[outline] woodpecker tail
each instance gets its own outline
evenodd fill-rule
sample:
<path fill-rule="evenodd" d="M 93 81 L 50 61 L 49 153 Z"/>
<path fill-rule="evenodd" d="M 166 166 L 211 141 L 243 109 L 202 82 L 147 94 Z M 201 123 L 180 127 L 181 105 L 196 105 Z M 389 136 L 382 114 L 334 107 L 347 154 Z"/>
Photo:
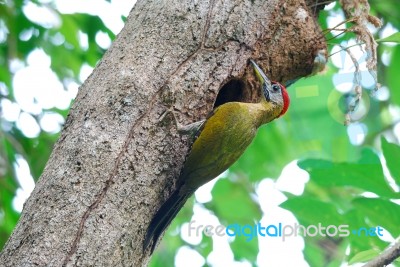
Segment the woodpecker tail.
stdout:
<path fill-rule="evenodd" d="M 192 192 L 185 193 L 183 194 L 179 192 L 181 190 L 176 190 L 169 198 L 161 207 L 157 212 L 151 221 L 146 234 L 143 245 L 143 251 L 147 251 L 146 250 L 152 242 L 151 249 L 151 253 L 153 253 L 158 240 L 160 236 L 169 225 L 183 206 L 192 193 Z"/>

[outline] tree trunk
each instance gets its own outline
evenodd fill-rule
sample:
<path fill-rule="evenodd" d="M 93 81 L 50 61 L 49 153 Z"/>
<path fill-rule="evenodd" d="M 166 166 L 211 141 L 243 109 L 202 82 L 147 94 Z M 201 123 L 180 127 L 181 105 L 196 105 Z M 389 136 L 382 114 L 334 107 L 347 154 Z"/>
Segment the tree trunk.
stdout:
<path fill-rule="evenodd" d="M 188 138 L 177 134 L 171 115 L 162 116 L 166 110 L 173 107 L 180 122 L 186 124 L 202 119 L 217 105 L 230 101 L 255 101 L 258 96 L 252 72 L 247 60 L 252 57 L 273 80 L 284 81 L 309 74 L 317 50 L 325 48 L 324 39 L 314 18 L 314 1 L 290 0 L 215 0 L 203 1 L 139 0 L 131 12 L 124 28 L 91 75 L 81 87 L 66 122 L 65 126 L 42 175 L 25 206 L 18 224 L 0 256 L 1 266 L 146 266 L 151 255 L 142 252 L 142 244 L 146 229 L 153 215 L 174 189 L 174 183 L 179 174 L 190 145 Z M 216 102 L 218 93 L 224 87 Z"/>

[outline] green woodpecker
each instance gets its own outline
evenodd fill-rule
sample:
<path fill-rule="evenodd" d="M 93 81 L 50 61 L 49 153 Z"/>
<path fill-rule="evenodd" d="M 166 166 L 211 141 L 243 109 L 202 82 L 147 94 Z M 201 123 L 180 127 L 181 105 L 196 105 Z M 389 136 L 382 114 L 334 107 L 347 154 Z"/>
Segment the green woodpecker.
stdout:
<path fill-rule="evenodd" d="M 176 189 L 169 198 L 161 207 L 157 212 L 150 223 L 144 240 L 143 249 L 146 250 L 150 244 L 152 244 L 151 251 L 153 251 L 160 236 L 185 203 L 188 198 L 201 186 L 213 179 L 223 172 L 239 158 L 254 138 L 259 127 L 283 115 L 287 110 L 290 102 L 288 94 L 285 87 L 276 82 L 271 82 L 257 64 L 251 60 L 256 75 L 261 85 L 261 101 L 256 103 L 228 102 L 217 107 L 208 118 L 207 120 L 190 125 L 187 129 L 197 128 L 197 137 L 194 142 L 184 165 L 177 183 Z"/>

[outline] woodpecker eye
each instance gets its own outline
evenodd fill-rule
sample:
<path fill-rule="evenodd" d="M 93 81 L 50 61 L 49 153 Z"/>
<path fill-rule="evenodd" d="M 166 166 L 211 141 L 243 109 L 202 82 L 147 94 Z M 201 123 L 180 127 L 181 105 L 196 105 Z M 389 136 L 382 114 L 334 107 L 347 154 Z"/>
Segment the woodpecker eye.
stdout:
<path fill-rule="evenodd" d="M 272 89 L 276 92 L 280 90 L 280 86 L 277 84 L 273 84 L 272 87 Z"/>

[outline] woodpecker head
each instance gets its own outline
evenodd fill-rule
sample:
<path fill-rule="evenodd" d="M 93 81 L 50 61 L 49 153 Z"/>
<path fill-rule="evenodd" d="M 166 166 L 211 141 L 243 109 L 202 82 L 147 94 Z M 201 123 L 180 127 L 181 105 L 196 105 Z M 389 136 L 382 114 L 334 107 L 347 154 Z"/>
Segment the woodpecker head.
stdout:
<path fill-rule="evenodd" d="M 277 82 L 271 81 L 262 70 L 254 61 L 250 59 L 250 61 L 252 64 L 256 75 L 261 84 L 263 99 L 263 101 L 270 102 L 278 106 L 282 106 L 282 110 L 278 117 L 284 115 L 288 109 L 290 103 L 290 99 L 286 89 L 283 85 Z"/>

